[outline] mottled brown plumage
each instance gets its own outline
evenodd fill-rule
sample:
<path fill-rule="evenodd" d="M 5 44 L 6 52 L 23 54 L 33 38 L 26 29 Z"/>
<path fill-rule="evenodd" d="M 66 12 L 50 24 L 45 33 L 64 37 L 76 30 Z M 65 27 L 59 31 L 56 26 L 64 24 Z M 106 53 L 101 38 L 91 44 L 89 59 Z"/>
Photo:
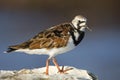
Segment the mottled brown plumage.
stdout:
<path fill-rule="evenodd" d="M 65 24 L 59 24 L 61 25 L 54 26 L 39 33 L 35 36 L 27 41 L 17 45 L 11 46 L 9 47 L 16 50 L 19 49 L 28 49 L 26 48 L 31 49 L 38 49 L 45 48 L 49 49 L 54 48 L 58 48 L 66 46 L 68 42 L 70 35 L 68 32 L 72 30 L 73 30 L 71 26 L 73 24 L 67 23 L 63 23 Z"/>

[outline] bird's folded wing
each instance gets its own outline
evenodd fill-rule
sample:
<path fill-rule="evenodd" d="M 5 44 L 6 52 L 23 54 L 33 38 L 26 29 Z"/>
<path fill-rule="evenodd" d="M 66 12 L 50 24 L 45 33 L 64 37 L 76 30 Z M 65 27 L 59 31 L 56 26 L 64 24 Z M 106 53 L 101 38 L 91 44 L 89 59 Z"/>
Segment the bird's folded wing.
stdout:
<path fill-rule="evenodd" d="M 61 24 L 50 28 L 42 32 L 41 32 L 29 40 L 21 44 L 14 46 L 15 47 L 18 49 L 20 48 L 25 49 L 26 48 L 31 49 L 35 49 L 48 48 L 46 49 L 56 48 L 65 47 L 67 45 L 70 35 L 68 32 L 71 30 L 71 25 L 67 23 L 63 23 L 65 24 Z"/>

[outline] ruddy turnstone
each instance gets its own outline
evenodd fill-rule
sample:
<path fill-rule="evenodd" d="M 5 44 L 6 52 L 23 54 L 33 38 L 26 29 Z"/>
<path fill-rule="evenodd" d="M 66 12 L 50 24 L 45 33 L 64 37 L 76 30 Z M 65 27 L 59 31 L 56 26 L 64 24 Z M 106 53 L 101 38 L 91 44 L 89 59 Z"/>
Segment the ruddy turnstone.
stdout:
<path fill-rule="evenodd" d="M 61 70 L 55 58 L 56 55 L 64 53 L 73 49 L 80 43 L 83 38 L 85 33 L 85 31 L 86 27 L 89 31 L 91 29 L 89 28 L 88 28 L 86 24 L 87 20 L 86 18 L 80 15 L 78 15 L 71 21 L 73 22 L 64 23 L 54 26 L 43 31 L 39 33 L 32 38 L 28 40 L 27 41 L 20 44 L 16 45 L 9 46 L 8 51 L 7 49 L 6 53 L 13 52 L 24 52 L 30 54 L 35 54 L 42 55 L 40 54 L 49 55 L 48 59 L 46 61 L 46 75 L 50 74 L 49 73 L 49 64 L 51 58 L 53 62 L 57 68 L 60 73 L 63 73 L 71 69 L 64 70 L 63 67 Z"/>

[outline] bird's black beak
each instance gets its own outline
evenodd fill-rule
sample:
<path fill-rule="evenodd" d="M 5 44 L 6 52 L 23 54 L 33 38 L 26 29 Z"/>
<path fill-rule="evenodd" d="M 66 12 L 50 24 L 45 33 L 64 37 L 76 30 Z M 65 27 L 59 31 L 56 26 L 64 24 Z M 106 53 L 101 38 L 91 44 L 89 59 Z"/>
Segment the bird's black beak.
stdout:
<path fill-rule="evenodd" d="M 91 31 L 93 30 L 86 25 L 85 27 L 90 31 Z"/>

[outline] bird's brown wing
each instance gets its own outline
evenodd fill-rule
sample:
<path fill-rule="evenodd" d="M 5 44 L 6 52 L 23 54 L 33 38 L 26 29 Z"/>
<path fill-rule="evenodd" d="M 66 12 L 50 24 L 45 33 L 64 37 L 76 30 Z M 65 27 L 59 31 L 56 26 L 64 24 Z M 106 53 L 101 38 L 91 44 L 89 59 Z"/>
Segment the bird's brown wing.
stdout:
<path fill-rule="evenodd" d="M 63 23 L 65 24 L 61 24 L 50 28 L 42 32 L 41 32 L 35 36 L 31 39 L 21 44 L 14 46 L 13 47 L 17 49 L 21 49 L 20 48 L 24 49 L 28 48 L 29 49 L 35 49 L 48 48 L 46 49 L 56 48 L 65 47 L 67 45 L 70 35 L 68 32 L 70 31 L 72 27 L 71 28 L 71 24 L 67 23 Z"/>
<path fill-rule="evenodd" d="M 33 41 L 32 42 L 29 46 L 29 49 L 36 49 L 45 48 L 49 49 L 54 48 L 58 48 L 66 46 L 68 42 L 68 40 L 70 36 L 68 33 L 69 32 L 71 27 L 70 28 L 70 24 L 62 24 L 55 26 L 48 29 L 38 34 L 29 41 Z"/>

